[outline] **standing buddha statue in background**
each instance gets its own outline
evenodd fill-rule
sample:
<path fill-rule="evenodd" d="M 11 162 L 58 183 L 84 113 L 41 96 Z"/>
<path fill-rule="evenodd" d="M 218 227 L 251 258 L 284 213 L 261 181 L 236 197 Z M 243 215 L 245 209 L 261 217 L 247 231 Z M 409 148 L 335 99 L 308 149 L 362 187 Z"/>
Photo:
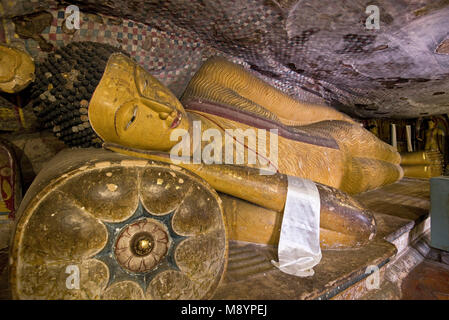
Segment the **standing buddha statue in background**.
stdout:
<path fill-rule="evenodd" d="M 443 145 L 444 139 L 445 138 L 444 131 L 439 128 L 435 126 L 435 122 L 433 120 L 429 120 L 428 123 L 428 129 L 426 130 L 425 143 L 425 148 L 423 148 L 427 151 L 437 151 L 441 153 L 444 152 L 444 148 L 440 147 Z"/>

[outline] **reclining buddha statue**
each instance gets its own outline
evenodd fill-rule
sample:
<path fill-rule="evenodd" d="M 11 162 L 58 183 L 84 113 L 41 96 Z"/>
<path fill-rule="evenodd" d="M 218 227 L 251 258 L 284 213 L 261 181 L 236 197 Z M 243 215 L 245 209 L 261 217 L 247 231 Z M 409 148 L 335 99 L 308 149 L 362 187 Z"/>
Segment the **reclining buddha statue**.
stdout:
<path fill-rule="evenodd" d="M 103 77 L 94 93 L 89 106 L 89 120 L 94 130 L 104 141 L 142 150 L 170 151 L 179 142 L 170 135 L 176 129 L 187 132 L 190 141 L 186 145 L 194 146 L 195 124 L 203 132 L 213 129 L 222 140 L 219 144 L 223 150 L 214 149 L 214 153 L 219 155 L 218 163 L 224 163 L 225 148 L 231 139 L 226 139 L 228 130 L 277 129 L 278 155 L 277 166 L 273 164 L 276 172 L 308 179 L 354 194 L 394 182 L 401 178 L 400 156 L 391 146 L 383 142 L 346 116 L 328 107 L 303 105 L 259 80 L 240 67 L 217 57 L 207 61 L 194 77 L 185 91 L 181 103 L 159 83 L 131 59 L 121 54 L 113 54 L 109 60 Z M 250 157 L 261 159 L 259 152 L 250 146 L 248 141 L 244 146 L 244 166 L 263 167 L 259 160 L 252 165 L 249 161 Z M 256 134 L 253 145 L 259 145 L 261 137 Z M 204 153 L 207 140 L 203 138 L 201 149 Z M 236 163 L 237 149 L 229 163 Z M 195 151 L 194 147 L 187 151 L 191 157 Z M 265 145 L 270 144 L 270 140 L 263 136 Z"/>
<path fill-rule="evenodd" d="M 226 129 L 256 129 L 277 130 L 276 136 L 268 135 L 265 144 L 271 146 L 270 139 L 277 140 L 278 154 L 275 166 L 269 156 L 263 164 L 258 155 L 254 164 L 247 161 L 256 151 L 248 147 L 248 143 L 243 142 L 243 161 L 238 166 L 189 162 L 179 164 L 193 171 L 205 179 L 218 191 L 226 193 L 276 211 L 282 211 L 285 201 L 285 194 L 279 194 L 279 185 L 269 198 L 269 192 L 262 188 L 262 179 L 273 186 L 276 182 L 275 176 L 255 177 L 253 182 L 248 180 L 248 168 L 266 168 L 268 163 L 278 176 L 287 175 L 308 179 L 332 188 L 333 192 L 354 194 L 395 182 L 402 177 L 399 154 L 389 145 L 381 141 L 347 116 L 329 107 L 310 105 L 299 102 L 260 80 L 241 67 L 220 58 L 212 58 L 203 65 L 190 82 L 180 101 L 163 85 L 125 53 L 111 46 L 87 42 L 72 43 L 58 50 L 37 68 L 37 80 L 33 86 L 33 107 L 43 124 L 71 146 L 104 146 L 111 150 L 135 156 L 173 162 L 168 153 L 184 139 L 192 140 L 189 144 L 193 146 L 195 132 L 204 133 L 213 129 L 221 134 L 224 158 L 227 138 Z M 238 147 L 234 145 L 233 159 L 228 163 L 237 163 Z M 187 156 L 194 157 L 195 148 L 191 148 Z M 175 131 L 187 134 L 173 137 Z M 205 147 L 207 140 L 201 142 L 201 147 Z"/>
<path fill-rule="evenodd" d="M 72 173 L 60 163 L 57 168 L 49 168 L 54 179 L 48 186 L 38 177 L 31 189 L 44 195 L 37 197 L 30 193 L 20 210 L 15 238 L 15 248 L 20 248 L 28 228 L 41 228 L 28 222 L 34 215 L 45 214 L 59 210 L 52 201 L 37 201 L 55 193 L 63 203 L 66 198 L 76 198 L 71 209 L 60 213 L 93 211 L 93 217 L 101 212 L 101 220 L 133 226 L 136 221 L 115 219 L 114 212 L 121 212 L 125 207 L 112 208 L 114 191 L 121 191 L 120 186 L 131 178 L 108 171 L 113 164 L 126 167 L 126 172 L 133 172 L 134 178 L 119 195 L 126 201 L 128 192 L 142 194 L 133 198 L 137 202 L 142 199 L 144 208 L 182 202 L 176 196 L 178 188 L 184 192 L 196 191 L 189 201 L 193 208 L 212 198 L 217 217 L 223 212 L 227 239 L 277 245 L 282 237 L 282 222 L 287 210 L 291 177 L 313 182 L 318 194 L 318 246 L 324 249 L 341 249 L 362 247 L 375 237 L 376 225 L 373 215 L 349 195 L 361 192 L 394 182 L 402 177 L 399 154 L 347 116 L 329 107 L 303 104 L 263 82 L 239 66 L 220 58 L 211 58 L 198 70 L 179 101 L 168 89 L 125 53 L 112 46 L 87 42 L 74 42 L 52 54 L 36 68 L 36 79 L 31 88 L 31 104 L 42 124 L 70 146 L 101 147 L 126 155 L 126 160 L 108 160 L 112 154 L 86 153 L 84 157 L 95 154 L 88 164 L 76 163 L 77 173 L 86 170 L 85 179 L 65 188 L 63 193 L 54 192 Z M 173 181 L 177 188 L 167 195 L 164 179 L 158 177 L 158 163 L 163 163 L 164 176 Z M 132 190 L 132 183 L 143 184 L 142 168 L 149 169 L 148 188 Z M 193 227 L 198 214 L 193 209 L 179 214 Z M 199 192 L 178 177 L 181 168 L 186 176 L 196 181 Z M 137 161 L 135 157 L 153 161 L 149 167 Z M 138 256 L 142 247 L 132 248 L 130 255 Z M 22 251 L 14 249 L 16 265 Z M 168 196 L 163 199 L 157 199 L 159 190 Z M 147 245 L 148 241 L 142 238 L 135 245 Z M 57 224 L 67 220 L 48 219 Z M 304 214 L 301 208 L 293 208 L 300 215 Z M 241 140 L 238 132 L 248 135 Z M 160 228 L 173 232 L 168 225 Z M 216 191 L 221 197 L 210 196 Z M 33 209 L 36 204 L 43 209 Z M 181 211 L 175 209 L 174 217 Z M 106 206 L 100 208 L 99 201 Z M 133 216 L 131 210 L 126 217 Z"/>
<path fill-rule="evenodd" d="M 358 247 L 374 237 L 375 223 L 371 215 L 346 193 L 353 194 L 394 182 L 402 177 L 399 154 L 390 146 L 382 142 L 347 116 L 329 107 L 310 105 L 299 102 L 260 80 L 241 67 L 220 58 L 213 58 L 207 61 L 192 79 L 180 101 L 164 86 L 125 53 L 112 46 L 88 42 L 74 42 L 52 54 L 36 68 L 36 80 L 32 86 L 31 104 L 42 123 L 70 146 L 103 146 L 108 149 L 133 156 L 174 163 L 169 152 L 183 141 L 195 146 L 195 136 L 211 132 L 222 139 L 223 157 L 228 141 L 226 131 L 230 129 L 271 131 L 264 144 L 279 148 L 277 159 L 264 159 L 243 140 L 243 163 L 238 161 L 238 143 L 233 144 L 232 160 L 213 163 L 175 162 L 180 166 L 192 171 L 207 181 L 216 190 L 258 206 L 244 212 L 254 221 L 261 221 L 261 215 L 266 215 L 265 209 L 274 212 L 273 221 L 279 222 L 285 205 L 287 189 L 287 176 L 294 176 L 314 181 L 318 187 L 321 199 L 321 245 L 325 248 Z M 273 242 L 279 232 L 280 224 L 272 223 L 263 236 L 241 236 L 252 241 L 264 243 Z M 273 175 L 261 175 L 259 170 L 268 166 Z M 182 156 L 195 160 L 194 148 Z M 254 164 L 248 161 L 254 153 L 258 154 Z M 206 147 L 208 140 L 200 138 L 201 147 Z M 215 148 L 213 158 L 217 159 L 220 150 Z M 256 145 L 260 144 L 260 137 L 256 134 Z M 251 227 L 251 220 L 244 220 Z"/>
<path fill-rule="evenodd" d="M 34 108 L 43 124 L 71 146 L 100 146 L 103 141 L 141 150 L 155 150 L 169 152 L 179 141 L 170 137 L 174 130 L 185 129 L 193 139 L 193 123 L 200 123 L 202 133 L 209 129 L 215 129 L 222 133 L 224 149 L 225 129 L 278 129 L 278 159 L 275 170 L 285 174 L 309 179 L 354 194 L 394 182 L 401 178 L 400 155 L 389 145 L 381 141 L 347 116 L 329 107 L 303 104 L 263 82 L 239 66 L 220 58 L 212 58 L 205 63 L 190 82 L 180 101 L 166 88 L 128 56 L 113 46 L 85 43 L 73 43 L 51 55 L 37 70 L 37 80 L 33 89 Z M 245 158 L 255 151 L 245 147 Z M 246 161 L 246 166 L 261 167 L 261 163 L 250 164 Z M 265 145 L 271 145 L 268 137 Z"/>

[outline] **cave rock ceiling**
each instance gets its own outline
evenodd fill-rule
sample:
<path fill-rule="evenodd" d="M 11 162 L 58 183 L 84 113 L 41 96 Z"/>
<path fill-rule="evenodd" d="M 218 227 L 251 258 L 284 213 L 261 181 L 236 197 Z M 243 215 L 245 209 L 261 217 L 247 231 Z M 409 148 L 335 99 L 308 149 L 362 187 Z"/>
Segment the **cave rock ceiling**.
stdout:
<path fill-rule="evenodd" d="M 300 88 L 303 92 L 321 97 L 327 103 L 355 117 L 368 118 L 376 117 L 411 118 L 427 115 L 449 113 L 449 0 L 352 0 L 348 1 L 320 0 L 158 0 L 74 0 L 66 1 L 56 0 L 57 5 L 75 4 L 85 11 L 124 18 L 155 26 L 161 25 L 161 21 L 175 28 L 182 29 L 224 53 L 243 59 L 255 73 L 289 87 Z M 367 20 L 371 13 L 366 11 L 369 4 L 379 8 L 379 29 L 367 28 Z"/>

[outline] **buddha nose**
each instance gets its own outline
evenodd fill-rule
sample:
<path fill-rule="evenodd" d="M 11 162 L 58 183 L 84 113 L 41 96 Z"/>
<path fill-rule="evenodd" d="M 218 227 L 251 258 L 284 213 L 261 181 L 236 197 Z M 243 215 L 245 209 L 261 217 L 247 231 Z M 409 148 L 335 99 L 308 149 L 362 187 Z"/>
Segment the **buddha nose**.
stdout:
<path fill-rule="evenodd" d="M 161 112 L 160 111 L 159 116 L 161 120 L 165 120 L 170 116 L 172 118 L 176 118 L 178 114 L 179 113 L 175 110 L 173 110 L 170 114 L 166 112 Z"/>
<path fill-rule="evenodd" d="M 169 114 L 165 112 L 161 112 L 160 111 L 159 116 L 161 120 L 166 120 L 168 118 Z"/>

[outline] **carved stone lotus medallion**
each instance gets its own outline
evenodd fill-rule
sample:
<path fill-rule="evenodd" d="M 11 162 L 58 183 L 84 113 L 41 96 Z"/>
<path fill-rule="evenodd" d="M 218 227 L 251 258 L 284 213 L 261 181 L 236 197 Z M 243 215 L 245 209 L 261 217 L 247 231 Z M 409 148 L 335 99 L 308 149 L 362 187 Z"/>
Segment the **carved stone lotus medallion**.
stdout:
<path fill-rule="evenodd" d="M 222 278 L 227 258 L 227 241 L 221 201 L 216 193 L 204 180 L 185 170 L 172 165 L 135 159 L 100 150 L 73 150 L 59 155 L 40 173 L 27 193 L 21 205 L 11 253 L 11 286 L 15 299 L 201 299 L 210 298 Z M 67 285 L 69 277 L 74 278 L 67 270 L 79 270 L 79 288 Z"/>

